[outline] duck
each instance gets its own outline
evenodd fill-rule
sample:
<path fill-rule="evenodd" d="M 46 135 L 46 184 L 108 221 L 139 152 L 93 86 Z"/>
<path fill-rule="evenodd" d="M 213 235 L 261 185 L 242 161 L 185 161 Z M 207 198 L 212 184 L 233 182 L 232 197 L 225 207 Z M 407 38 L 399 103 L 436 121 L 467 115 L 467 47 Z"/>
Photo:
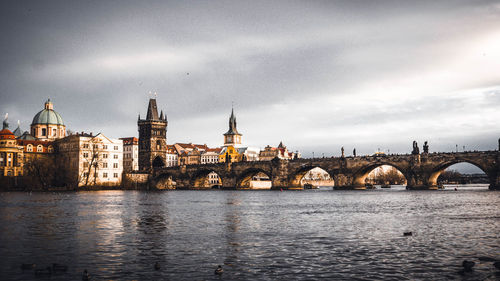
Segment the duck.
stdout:
<path fill-rule="evenodd" d="M 500 270 L 500 261 L 497 261 L 493 263 L 494 267 Z"/>
<path fill-rule="evenodd" d="M 28 264 L 23 263 L 22 265 L 21 263 L 21 269 L 23 270 L 27 270 L 32 269 L 36 267 L 36 264 L 32 263 Z"/>
<path fill-rule="evenodd" d="M 66 265 L 56 264 L 58 263 L 53 263 L 52 266 L 52 270 L 55 272 L 65 272 L 69 269 L 68 268 Z"/>
<path fill-rule="evenodd" d="M 463 268 L 464 266 L 464 271 L 468 272 L 472 271 L 473 266 L 474 268 L 475 262 L 466 260 L 465 259 L 462 263 Z"/>
<path fill-rule="evenodd" d="M 39 277 L 44 276 L 51 276 L 52 274 L 52 269 L 51 267 L 47 267 L 44 269 L 39 269 L 35 270 L 35 276 Z"/>
<path fill-rule="evenodd" d="M 89 274 L 87 270 L 85 269 L 82 274 L 82 281 L 89 281 L 91 279 Z"/>
<path fill-rule="evenodd" d="M 412 236 L 412 232 L 404 232 L 403 235 L 406 236 Z"/>
<path fill-rule="evenodd" d="M 214 274 L 218 275 L 222 275 L 223 271 L 221 264 L 220 266 L 219 264 L 217 268 L 214 273 Z"/>

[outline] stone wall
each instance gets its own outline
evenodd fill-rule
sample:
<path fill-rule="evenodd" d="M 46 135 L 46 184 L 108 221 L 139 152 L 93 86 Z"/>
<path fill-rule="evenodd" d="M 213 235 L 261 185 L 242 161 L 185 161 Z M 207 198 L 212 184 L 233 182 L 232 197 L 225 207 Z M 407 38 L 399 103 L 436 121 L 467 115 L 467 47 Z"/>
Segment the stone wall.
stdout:
<path fill-rule="evenodd" d="M 142 190 L 146 190 L 149 189 L 149 184 L 150 174 L 146 173 L 134 172 L 130 172 L 126 173 L 124 172 L 122 176 L 122 185 L 124 189 Z"/>

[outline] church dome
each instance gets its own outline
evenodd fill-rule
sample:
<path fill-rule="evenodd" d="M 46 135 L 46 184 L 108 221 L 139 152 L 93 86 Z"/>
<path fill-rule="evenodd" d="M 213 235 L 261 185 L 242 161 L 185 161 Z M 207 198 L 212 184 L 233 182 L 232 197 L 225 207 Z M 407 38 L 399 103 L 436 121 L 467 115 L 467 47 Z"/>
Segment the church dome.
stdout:
<path fill-rule="evenodd" d="M 34 117 L 31 125 L 43 124 L 47 124 L 64 125 L 64 123 L 62 117 L 57 112 L 53 110 L 53 105 L 50 101 L 50 98 L 45 104 L 45 108 L 36 114 Z"/>

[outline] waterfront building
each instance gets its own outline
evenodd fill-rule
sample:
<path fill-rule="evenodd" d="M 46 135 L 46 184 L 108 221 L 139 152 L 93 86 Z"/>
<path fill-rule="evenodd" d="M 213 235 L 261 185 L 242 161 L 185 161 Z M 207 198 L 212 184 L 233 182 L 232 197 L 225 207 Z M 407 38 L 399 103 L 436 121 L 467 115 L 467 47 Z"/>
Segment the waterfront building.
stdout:
<path fill-rule="evenodd" d="M 202 152 L 201 155 L 201 164 L 208 164 L 219 163 L 219 155 L 222 150 L 221 148 L 208 148 L 208 149 Z"/>
<path fill-rule="evenodd" d="M 178 165 L 188 165 L 201 164 L 201 154 L 209 149 L 206 144 L 200 145 L 202 144 L 182 143 L 176 143 L 173 145 L 177 153 L 178 157 Z"/>
<path fill-rule="evenodd" d="M 219 155 L 219 163 L 230 163 L 237 162 L 241 161 L 242 156 L 239 153 L 237 148 L 231 145 L 227 146 L 223 146 L 221 151 Z"/>
<path fill-rule="evenodd" d="M 63 138 L 66 136 L 66 127 L 60 114 L 56 112 L 53 108 L 53 103 L 48 99 L 44 105 L 44 109 L 37 113 L 34 117 L 31 126 L 31 134 L 35 139 L 44 141 L 48 141 Z"/>
<path fill-rule="evenodd" d="M 121 138 L 119 139 L 123 141 L 123 168 L 124 172 L 137 171 L 139 170 L 138 157 L 138 139 L 134 137 L 129 137 L 127 138 Z"/>
<path fill-rule="evenodd" d="M 58 149 L 58 161 L 65 169 L 60 171 L 61 175 L 65 177 L 65 182 L 79 186 L 117 186 L 121 184 L 123 169 L 123 141 L 118 139 L 110 139 L 100 133 L 94 136 L 86 133 L 78 133 L 56 141 Z"/>
<path fill-rule="evenodd" d="M 265 146 L 264 150 L 260 151 L 259 158 L 262 161 L 269 161 L 275 158 L 283 159 L 285 160 L 289 160 L 293 159 L 300 158 L 300 153 L 296 153 L 288 151 L 287 147 L 281 142 L 280 143 L 277 147 Z"/>
<path fill-rule="evenodd" d="M 23 172 L 23 162 L 24 158 L 23 147 L 18 144 L 15 135 L 9 130 L 9 126 L 7 118 L 8 115 L 6 115 L 0 135 L 0 176 L 11 177 L 18 176 L 22 176 Z"/>
<path fill-rule="evenodd" d="M 167 145 L 166 158 L 166 166 L 169 167 L 177 166 L 179 165 L 178 161 L 178 154 L 176 149 L 174 145 Z"/>
<path fill-rule="evenodd" d="M 166 135 L 168 122 L 165 114 L 165 117 L 162 110 L 159 116 L 158 113 L 156 99 L 150 98 L 146 117 L 145 119 L 141 119 L 139 114 L 138 120 L 139 140 L 139 170 L 142 171 L 148 172 L 154 167 L 166 167 L 167 139 Z"/>
<path fill-rule="evenodd" d="M 208 174 L 208 181 L 211 186 L 220 186 L 222 183 L 220 178 L 218 174 L 214 172 L 212 172 Z"/>
<path fill-rule="evenodd" d="M 236 118 L 234 114 L 234 110 L 232 108 L 231 114 L 229 120 L 229 127 L 228 131 L 224 134 L 224 146 L 227 147 L 231 146 L 236 147 L 242 146 L 241 145 L 242 141 L 241 137 L 243 136 L 237 131 L 237 127 Z"/>

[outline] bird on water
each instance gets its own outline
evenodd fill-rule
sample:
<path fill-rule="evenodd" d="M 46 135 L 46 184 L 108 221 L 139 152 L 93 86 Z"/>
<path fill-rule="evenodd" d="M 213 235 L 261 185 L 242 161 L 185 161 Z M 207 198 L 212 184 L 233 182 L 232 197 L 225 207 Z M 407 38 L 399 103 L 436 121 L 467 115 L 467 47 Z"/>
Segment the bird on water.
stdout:
<path fill-rule="evenodd" d="M 217 270 L 216 268 L 214 274 L 219 275 L 221 275 L 223 272 L 222 266 L 220 265 L 218 265 Z"/>

